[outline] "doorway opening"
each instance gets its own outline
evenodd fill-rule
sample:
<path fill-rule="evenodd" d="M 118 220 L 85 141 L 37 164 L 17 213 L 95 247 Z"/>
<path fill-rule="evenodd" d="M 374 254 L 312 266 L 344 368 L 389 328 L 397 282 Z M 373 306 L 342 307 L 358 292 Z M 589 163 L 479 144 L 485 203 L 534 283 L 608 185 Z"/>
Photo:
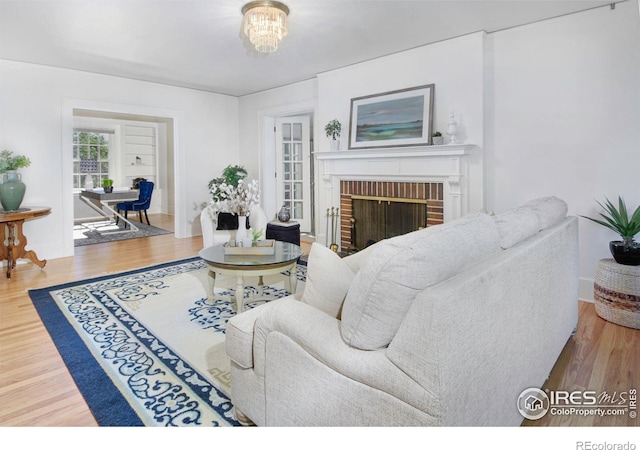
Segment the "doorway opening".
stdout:
<path fill-rule="evenodd" d="M 101 192 L 103 179 L 111 179 L 114 192 L 124 192 L 134 189 L 140 180 L 152 181 L 154 188 L 147 214 L 154 220 L 149 227 L 142 223 L 141 233 L 128 233 L 129 237 L 151 236 L 175 231 L 175 200 L 173 119 L 160 117 L 80 109 L 73 109 L 73 148 L 68 150 L 72 153 L 74 244 L 84 245 L 93 239 L 103 240 L 100 235 L 104 234 L 106 241 L 115 240 L 116 232 L 108 239 L 109 232 L 113 232 L 115 226 L 109 206 L 103 206 L 98 202 L 92 202 L 80 195 L 85 188 L 85 181 L 91 181 L 96 192 Z M 87 159 L 93 160 L 98 169 L 96 173 L 85 173 Z M 117 238 L 124 238 L 126 233 Z M 93 237 L 86 240 L 85 236 Z"/>
<path fill-rule="evenodd" d="M 306 109 L 281 113 L 265 117 L 264 152 L 262 163 L 262 169 L 265 209 L 269 217 L 273 218 L 283 205 L 289 207 L 292 221 L 300 223 L 301 236 L 311 238 L 315 237 L 315 211 L 314 136 L 314 111 Z"/>

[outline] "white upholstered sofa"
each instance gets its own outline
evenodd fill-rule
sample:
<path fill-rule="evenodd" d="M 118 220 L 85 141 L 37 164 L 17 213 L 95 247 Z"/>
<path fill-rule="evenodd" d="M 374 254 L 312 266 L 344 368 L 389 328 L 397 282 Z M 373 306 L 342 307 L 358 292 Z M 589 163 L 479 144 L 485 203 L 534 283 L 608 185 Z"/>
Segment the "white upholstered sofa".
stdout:
<path fill-rule="evenodd" d="M 359 253 L 342 259 L 319 244 L 313 244 L 308 263 L 307 281 L 301 298 L 287 297 L 258 307 L 231 318 L 227 327 L 226 348 L 231 360 L 231 398 L 239 419 L 269 426 L 517 426 L 524 420 L 515 406 L 523 389 L 542 386 L 577 324 L 578 279 L 577 218 L 566 216 L 566 203 L 549 196 L 496 216 L 480 213 L 380 242 Z"/>

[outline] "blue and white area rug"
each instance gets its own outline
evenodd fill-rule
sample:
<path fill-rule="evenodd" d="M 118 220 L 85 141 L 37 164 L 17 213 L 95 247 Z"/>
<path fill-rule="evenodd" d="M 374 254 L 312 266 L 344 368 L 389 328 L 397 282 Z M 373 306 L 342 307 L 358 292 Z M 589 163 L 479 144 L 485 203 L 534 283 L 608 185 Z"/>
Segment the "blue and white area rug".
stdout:
<path fill-rule="evenodd" d="M 227 321 L 235 315 L 234 279 L 216 279 L 215 299 L 212 303 L 207 298 L 208 275 L 206 265 L 199 257 L 125 273 L 36 290 L 29 291 L 32 301 L 99 425 L 106 426 L 238 426 L 229 396 L 229 380 L 230 363 L 225 351 L 225 333 Z M 265 277 L 262 297 L 274 299 L 288 295 L 288 271 L 281 275 Z M 257 278 L 245 278 L 245 301 L 248 309 L 260 305 L 258 301 Z M 302 292 L 306 276 L 306 266 L 297 264 L 297 291 Z"/>

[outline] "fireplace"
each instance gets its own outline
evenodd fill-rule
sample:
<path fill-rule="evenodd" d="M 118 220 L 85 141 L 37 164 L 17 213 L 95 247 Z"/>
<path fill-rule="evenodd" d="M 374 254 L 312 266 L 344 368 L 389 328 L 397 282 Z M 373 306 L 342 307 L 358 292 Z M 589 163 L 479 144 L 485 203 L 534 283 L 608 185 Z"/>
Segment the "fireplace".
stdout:
<path fill-rule="evenodd" d="M 444 188 L 442 183 L 399 182 L 375 181 L 354 181 L 346 180 L 340 182 L 340 244 L 343 252 L 348 252 L 361 250 L 371 243 L 387 238 L 396 236 L 422 228 L 443 223 L 443 200 Z"/>
<path fill-rule="evenodd" d="M 479 147 L 469 144 L 326 152 L 319 152 L 315 154 L 318 177 L 317 217 L 325 219 L 325 211 L 339 210 L 337 234 L 324 223 L 316 222 L 316 241 L 335 245 L 343 252 L 366 245 L 367 240 L 377 240 L 417 229 L 443 223 L 484 208 L 483 158 Z M 395 219 L 390 222 L 386 219 L 391 216 Z M 395 220 L 399 214 L 403 218 Z"/>

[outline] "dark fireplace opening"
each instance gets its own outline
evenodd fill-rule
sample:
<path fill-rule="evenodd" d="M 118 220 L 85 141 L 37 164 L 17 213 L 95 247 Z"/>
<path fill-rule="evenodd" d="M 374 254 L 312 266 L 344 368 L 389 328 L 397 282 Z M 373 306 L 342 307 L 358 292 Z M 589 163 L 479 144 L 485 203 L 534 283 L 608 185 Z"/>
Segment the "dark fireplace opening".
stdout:
<path fill-rule="evenodd" d="M 426 227 L 427 223 L 427 207 L 426 202 L 414 201 L 398 201 L 390 199 L 379 200 L 373 199 L 362 199 L 352 198 L 351 243 L 351 251 L 361 250 L 371 244 L 381 240 L 397 236 Z"/>
<path fill-rule="evenodd" d="M 439 182 L 372 181 L 356 180 L 341 180 L 340 185 L 340 247 L 342 253 L 349 254 L 363 249 L 371 243 L 410 232 L 425 227 L 442 224 L 444 220 L 444 184 Z"/>

